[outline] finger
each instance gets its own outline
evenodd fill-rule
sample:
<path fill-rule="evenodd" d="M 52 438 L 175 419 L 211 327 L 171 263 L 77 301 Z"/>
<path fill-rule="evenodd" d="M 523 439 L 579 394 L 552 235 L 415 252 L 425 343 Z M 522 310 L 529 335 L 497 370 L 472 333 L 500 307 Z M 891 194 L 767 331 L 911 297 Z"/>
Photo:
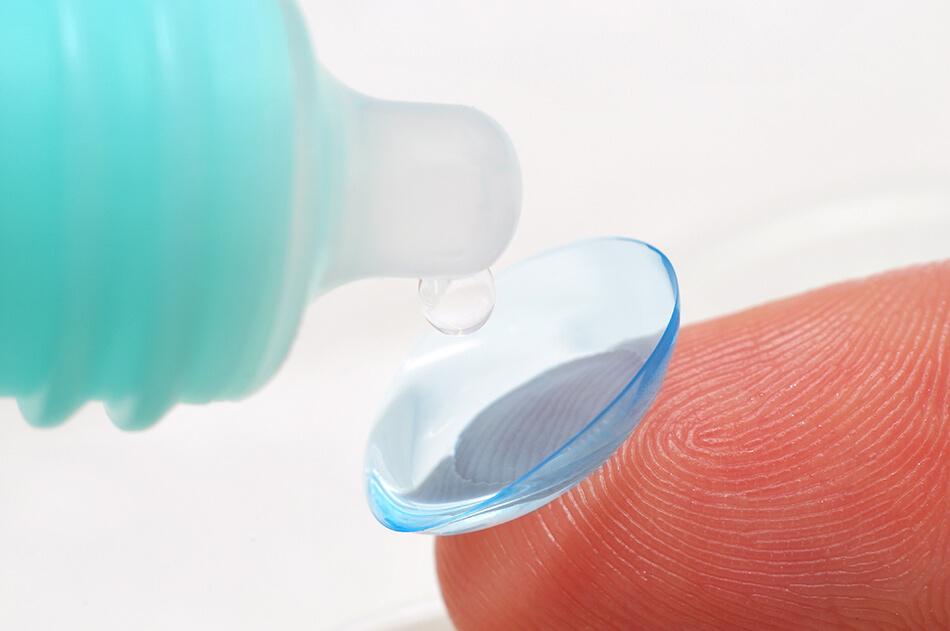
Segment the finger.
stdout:
<path fill-rule="evenodd" d="M 493 529 L 437 540 L 437 567 L 446 604 L 459 630 L 540 629 L 950 629 L 950 261 L 835 286 L 714 321 L 684 328 L 662 391 L 653 409 L 618 453 L 585 482 L 537 512 Z"/>

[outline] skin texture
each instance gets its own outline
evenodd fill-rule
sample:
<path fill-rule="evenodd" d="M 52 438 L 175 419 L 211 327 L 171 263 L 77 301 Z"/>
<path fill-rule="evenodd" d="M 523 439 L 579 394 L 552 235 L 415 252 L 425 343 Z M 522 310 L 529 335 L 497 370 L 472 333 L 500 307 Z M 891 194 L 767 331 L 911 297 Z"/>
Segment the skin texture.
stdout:
<path fill-rule="evenodd" d="M 445 601 L 458 630 L 815 629 L 950 629 L 950 261 L 838 285 L 683 329 L 664 386 L 654 406 L 624 446 L 593 476 L 543 509 L 494 529 L 437 540 L 437 567 Z"/>

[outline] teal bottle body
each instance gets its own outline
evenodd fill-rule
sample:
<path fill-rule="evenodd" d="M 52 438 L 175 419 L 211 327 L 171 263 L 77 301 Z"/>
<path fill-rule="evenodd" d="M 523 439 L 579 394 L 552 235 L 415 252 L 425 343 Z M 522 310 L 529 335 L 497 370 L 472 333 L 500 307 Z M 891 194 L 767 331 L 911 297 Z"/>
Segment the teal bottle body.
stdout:
<path fill-rule="evenodd" d="M 110 417 L 123 429 L 147 428 L 175 404 L 239 398 L 261 385 L 277 369 L 287 352 L 309 297 L 319 287 L 338 221 L 339 169 L 345 149 L 334 130 L 333 82 L 315 62 L 302 20 L 292 2 L 277 0 L 0 0 L 0 397 L 15 396 L 26 419 L 37 426 L 56 426 L 88 400 L 104 400 Z"/>

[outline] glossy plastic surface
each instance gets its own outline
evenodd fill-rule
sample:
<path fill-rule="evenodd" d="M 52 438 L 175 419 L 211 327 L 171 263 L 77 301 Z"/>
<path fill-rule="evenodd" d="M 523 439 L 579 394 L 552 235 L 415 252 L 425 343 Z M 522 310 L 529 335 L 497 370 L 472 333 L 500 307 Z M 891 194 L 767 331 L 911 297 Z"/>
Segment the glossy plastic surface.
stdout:
<path fill-rule="evenodd" d="M 23 415 L 34 425 L 49 426 L 63 421 L 89 399 L 104 400 L 115 423 L 128 429 L 149 426 L 178 401 L 199 402 L 242 396 L 268 378 L 285 354 L 304 308 L 311 271 L 327 237 L 311 184 L 320 180 L 311 168 L 328 154 L 311 122 L 321 117 L 315 97 L 317 77 L 309 63 L 307 37 L 291 5 L 275 2 L 78 0 L 49 2 L 13 1 L 0 3 L 0 303 L 0 395 L 17 395 Z"/>
<path fill-rule="evenodd" d="M 367 456 L 367 492 L 372 511 L 383 524 L 395 530 L 453 534 L 489 527 L 532 511 L 570 488 L 602 464 L 628 436 L 651 405 L 663 379 L 679 326 L 678 286 L 674 270 L 662 252 L 638 241 L 614 238 L 585 241 L 559 248 L 512 267 L 498 277 L 496 311 L 482 330 L 464 338 L 451 338 L 432 332 L 417 344 L 394 382 L 370 441 Z"/>

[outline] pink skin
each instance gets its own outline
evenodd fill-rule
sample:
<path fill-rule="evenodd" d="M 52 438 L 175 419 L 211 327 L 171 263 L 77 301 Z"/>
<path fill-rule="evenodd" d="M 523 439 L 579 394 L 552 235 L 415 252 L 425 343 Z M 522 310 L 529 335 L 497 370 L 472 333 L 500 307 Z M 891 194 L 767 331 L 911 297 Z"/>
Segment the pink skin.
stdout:
<path fill-rule="evenodd" d="M 950 629 L 950 261 L 839 285 L 683 329 L 665 385 L 654 407 L 620 451 L 588 480 L 541 510 L 491 530 L 437 540 L 437 565 L 445 601 L 459 631 L 618 629 Z"/>

